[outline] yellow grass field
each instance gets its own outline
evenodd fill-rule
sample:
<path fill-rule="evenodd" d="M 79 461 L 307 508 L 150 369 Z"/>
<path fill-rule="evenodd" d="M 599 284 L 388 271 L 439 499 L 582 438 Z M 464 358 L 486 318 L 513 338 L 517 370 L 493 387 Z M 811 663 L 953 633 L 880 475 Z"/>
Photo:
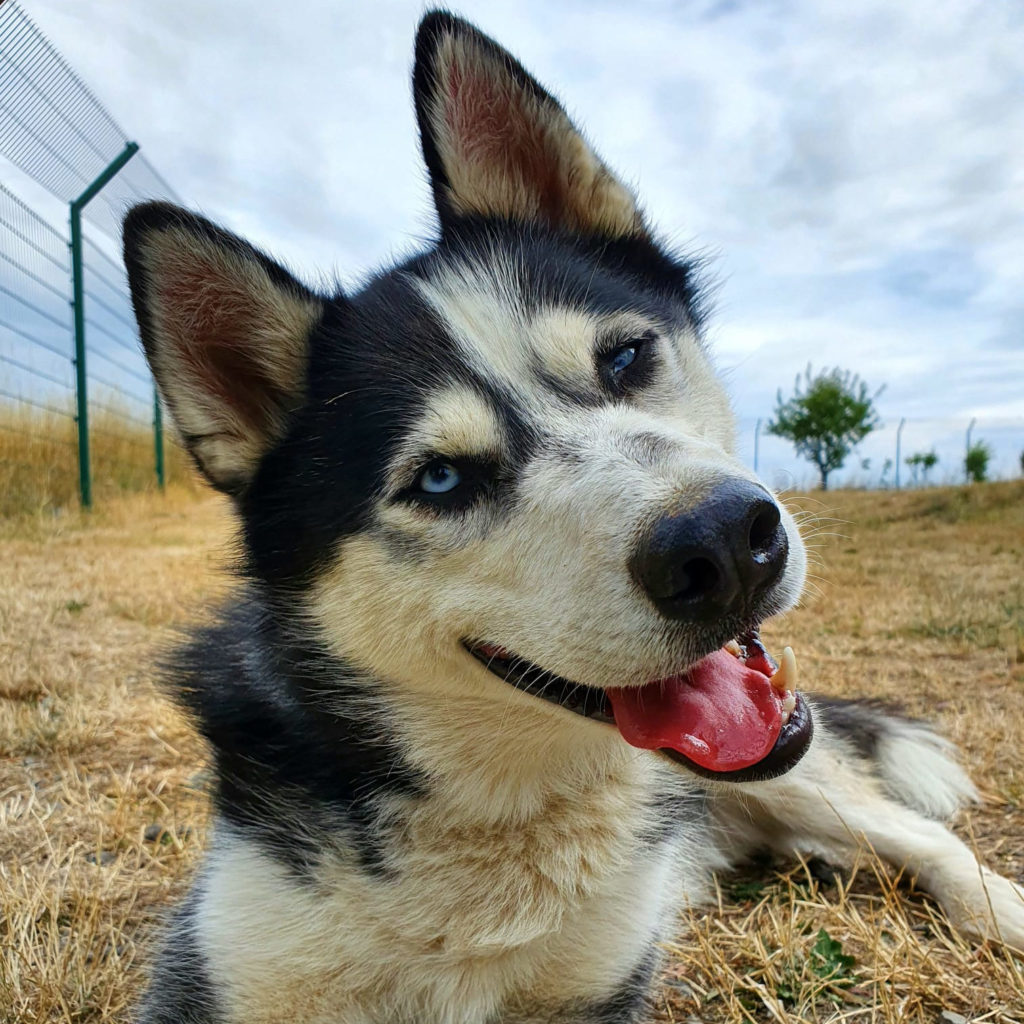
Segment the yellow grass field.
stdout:
<path fill-rule="evenodd" d="M 128 1020 L 160 912 L 183 891 L 200 857 L 207 817 L 202 744 L 154 689 L 154 660 L 179 626 L 202 619 L 204 606 L 226 590 L 231 551 L 229 516 L 222 500 L 172 486 L 168 492 L 105 500 L 90 517 L 73 512 L 0 519 L 0 1022 L 86 1024 Z M 806 512 L 817 567 L 805 605 L 765 631 L 771 647 L 794 646 L 806 685 L 842 695 L 870 695 L 900 701 L 910 712 L 935 718 L 960 745 L 986 800 L 956 826 L 994 868 L 1019 879 L 1024 870 L 1024 482 L 898 493 L 847 492 L 789 499 Z M 692 912 L 681 925 L 656 1013 L 663 1022 L 754 1022 L 1024 1022 L 1024 954 L 964 942 L 949 930 L 934 904 L 865 856 L 855 874 L 821 882 L 799 864 L 760 865 L 720 880 L 720 906 Z"/>
<path fill-rule="evenodd" d="M 73 404 L 57 398 L 49 411 L 14 402 L 0 401 L 0 518 L 18 515 L 62 515 L 79 505 L 77 435 Z M 100 392 L 90 396 L 96 402 L 89 415 L 93 500 L 99 504 L 127 493 L 157 489 L 153 431 L 138 421 L 138 409 L 131 409 L 115 395 Z M 170 429 L 165 439 L 165 479 L 188 489 L 197 488 L 187 455 L 171 439 Z"/>

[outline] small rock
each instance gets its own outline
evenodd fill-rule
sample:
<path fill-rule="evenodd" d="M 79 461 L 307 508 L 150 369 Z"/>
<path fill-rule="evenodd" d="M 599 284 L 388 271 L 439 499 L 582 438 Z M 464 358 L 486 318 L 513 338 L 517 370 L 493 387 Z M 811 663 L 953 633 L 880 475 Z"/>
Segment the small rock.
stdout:
<path fill-rule="evenodd" d="M 165 833 L 164 827 L 157 822 L 146 827 L 144 833 L 144 840 L 147 842 L 158 842 Z"/>
<path fill-rule="evenodd" d="M 946 1024 L 969 1024 L 968 1019 L 961 1014 L 947 1010 L 943 1010 L 940 1015 L 940 1021 Z"/>
<path fill-rule="evenodd" d="M 117 857 L 116 853 L 112 851 L 103 850 L 98 853 L 94 852 L 89 852 L 84 855 L 87 862 L 101 866 L 107 866 L 116 861 Z"/>

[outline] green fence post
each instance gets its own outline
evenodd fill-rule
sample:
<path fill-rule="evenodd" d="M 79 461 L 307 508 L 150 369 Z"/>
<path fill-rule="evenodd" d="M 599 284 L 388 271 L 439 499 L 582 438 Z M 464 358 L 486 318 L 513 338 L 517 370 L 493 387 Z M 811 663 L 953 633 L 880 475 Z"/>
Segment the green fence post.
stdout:
<path fill-rule="evenodd" d="M 138 151 L 138 144 L 129 141 L 122 151 L 86 189 L 80 196 L 70 202 L 70 239 L 74 325 L 76 384 L 76 412 L 78 443 L 80 497 L 83 508 L 90 508 L 92 503 L 88 424 L 83 265 L 81 215 L 83 209 Z"/>
<path fill-rule="evenodd" d="M 85 353 L 84 294 L 82 271 L 81 220 L 80 210 L 72 202 L 70 212 L 70 224 L 74 330 L 75 352 L 74 360 L 76 375 L 76 413 L 80 500 L 83 508 L 91 508 L 91 475 L 88 424 L 87 383 Z"/>
<path fill-rule="evenodd" d="M 154 387 L 154 413 L 153 422 L 154 434 L 155 468 L 158 485 L 162 491 L 165 486 L 165 471 L 162 414 L 159 392 Z"/>

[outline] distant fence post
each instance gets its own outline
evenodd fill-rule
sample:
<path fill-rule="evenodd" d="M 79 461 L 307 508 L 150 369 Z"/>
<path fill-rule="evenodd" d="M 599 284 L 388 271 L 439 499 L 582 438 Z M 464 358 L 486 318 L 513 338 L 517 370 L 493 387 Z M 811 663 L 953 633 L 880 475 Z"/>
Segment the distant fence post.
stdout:
<path fill-rule="evenodd" d="M 165 484 L 164 440 L 163 436 L 162 413 L 159 394 L 154 387 L 154 396 L 153 419 L 155 467 L 156 476 L 159 488 L 163 491 Z"/>
<path fill-rule="evenodd" d="M 76 387 L 76 401 L 80 498 L 83 508 L 90 508 L 92 503 L 88 424 L 83 265 L 81 215 L 83 209 L 138 151 L 138 143 L 128 142 L 124 149 L 78 197 L 70 202 L 70 239 L 74 324 Z"/>
<path fill-rule="evenodd" d="M 900 490 L 900 474 L 901 452 L 901 436 L 906 422 L 905 418 L 901 418 L 896 434 L 896 450 L 895 473 L 895 489 Z"/>

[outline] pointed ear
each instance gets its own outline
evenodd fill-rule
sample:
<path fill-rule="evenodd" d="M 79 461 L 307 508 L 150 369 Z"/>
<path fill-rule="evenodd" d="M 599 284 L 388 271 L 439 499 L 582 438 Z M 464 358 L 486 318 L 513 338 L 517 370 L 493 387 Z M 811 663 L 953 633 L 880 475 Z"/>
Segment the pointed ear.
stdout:
<path fill-rule="evenodd" d="M 304 399 L 310 333 L 323 312 L 321 300 L 258 250 L 202 218 L 167 203 L 148 203 L 132 208 L 124 222 L 124 254 L 133 302 L 144 348 L 160 391 L 195 462 L 217 489 L 238 495 L 248 486 L 263 455 L 284 433 L 290 415 Z"/>
<path fill-rule="evenodd" d="M 452 217 L 475 215 L 544 223 L 573 231 L 615 237 L 647 235 L 641 211 L 631 191 L 611 173 L 581 135 L 557 101 L 505 50 L 468 23 L 445 12 L 434 11 L 425 16 L 418 30 L 413 84 L 422 145 L 442 226 Z"/>

